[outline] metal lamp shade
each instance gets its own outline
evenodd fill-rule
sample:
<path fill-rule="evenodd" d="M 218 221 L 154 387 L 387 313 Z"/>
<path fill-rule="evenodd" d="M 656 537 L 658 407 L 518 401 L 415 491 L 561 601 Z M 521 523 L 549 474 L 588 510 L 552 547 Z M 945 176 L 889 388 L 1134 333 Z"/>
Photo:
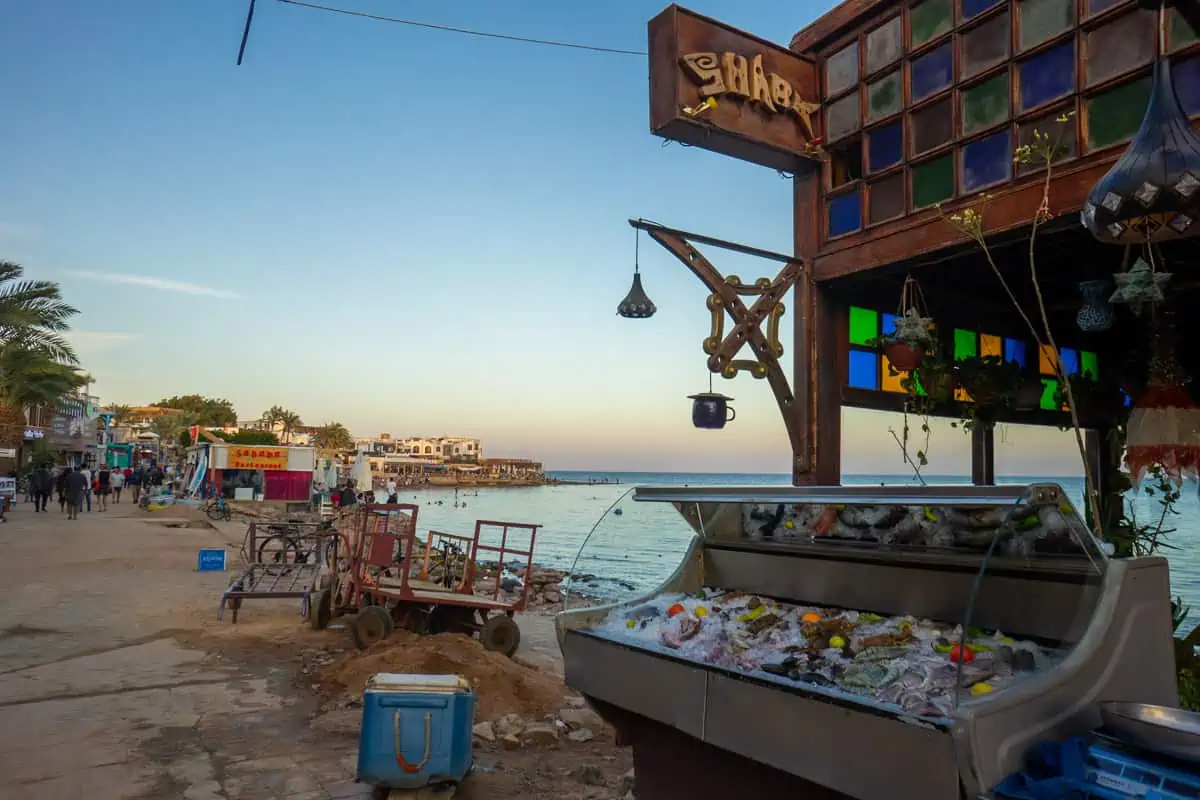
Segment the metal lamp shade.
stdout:
<path fill-rule="evenodd" d="M 1200 235 L 1196 222 L 1200 215 L 1200 139 L 1192 130 L 1174 89 L 1169 61 L 1164 57 L 1155 62 L 1151 96 L 1140 128 L 1121 157 L 1091 190 L 1081 215 L 1082 223 L 1099 241 L 1116 244 L 1154 242 Z"/>
<path fill-rule="evenodd" d="M 617 308 L 617 314 L 623 318 L 636 319 L 648 318 L 656 314 L 656 307 L 646 294 L 642 286 L 639 273 L 635 272 L 631 289 L 627 295 L 619 304 Z"/>

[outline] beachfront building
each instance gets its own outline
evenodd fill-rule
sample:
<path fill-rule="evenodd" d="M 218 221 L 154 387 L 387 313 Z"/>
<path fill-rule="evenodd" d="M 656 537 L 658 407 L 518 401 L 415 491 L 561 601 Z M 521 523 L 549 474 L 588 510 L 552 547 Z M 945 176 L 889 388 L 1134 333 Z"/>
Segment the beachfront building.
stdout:
<path fill-rule="evenodd" d="M 542 463 L 528 459 L 512 458 L 491 458 L 482 459 L 479 463 L 482 473 L 489 478 L 511 480 L 541 480 L 544 476 Z"/>
<path fill-rule="evenodd" d="M 477 463 L 482 456 L 483 451 L 481 439 L 457 436 L 393 438 L 385 432 L 378 437 L 356 439 L 356 451 L 378 455 L 397 455 L 426 460 L 436 463 Z"/>

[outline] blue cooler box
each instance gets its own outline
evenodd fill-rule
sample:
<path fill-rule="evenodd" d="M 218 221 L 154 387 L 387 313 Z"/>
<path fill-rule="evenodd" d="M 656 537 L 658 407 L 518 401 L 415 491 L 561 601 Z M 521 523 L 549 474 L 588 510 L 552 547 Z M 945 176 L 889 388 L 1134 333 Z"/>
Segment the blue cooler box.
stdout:
<path fill-rule="evenodd" d="M 356 780 L 379 787 L 412 789 L 440 783 L 461 781 L 471 769 L 473 755 L 472 746 L 475 694 L 466 679 L 455 675 L 415 675 L 380 673 L 371 677 L 365 687 Z"/>

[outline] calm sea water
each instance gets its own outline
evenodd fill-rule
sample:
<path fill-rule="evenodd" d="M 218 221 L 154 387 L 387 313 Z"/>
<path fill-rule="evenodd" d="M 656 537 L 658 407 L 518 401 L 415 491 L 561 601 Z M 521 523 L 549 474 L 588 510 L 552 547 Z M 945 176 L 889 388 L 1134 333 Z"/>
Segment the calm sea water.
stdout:
<path fill-rule="evenodd" d="M 535 545 L 535 563 L 592 574 L 598 579 L 589 589 L 621 597 L 656 587 L 672 573 L 693 533 L 670 504 L 634 502 L 629 494 L 638 485 L 789 485 L 789 476 L 781 474 L 555 472 L 553 476 L 577 484 L 526 488 L 433 489 L 409 490 L 399 500 L 419 504 L 418 528 L 471 536 L 477 519 L 541 524 Z M 1171 561 L 1172 592 L 1196 608 L 1190 623 L 1200 622 L 1200 502 L 1194 484 L 1186 487 L 1171 526 L 1178 529 L 1168 540 L 1180 549 L 1164 551 Z M 1059 483 L 1081 509 L 1083 479 L 1016 476 L 998 479 L 1003 483 L 1019 484 L 1043 482 Z M 844 478 L 847 485 L 911 484 L 910 477 L 891 475 L 857 475 Z M 1139 516 L 1157 517 L 1155 501 L 1141 496 L 1135 503 Z M 926 476 L 929 483 L 968 484 L 970 479 L 950 476 Z M 483 542 L 500 543 L 493 529 L 484 529 Z M 514 535 L 511 540 L 521 545 L 520 536 Z"/>

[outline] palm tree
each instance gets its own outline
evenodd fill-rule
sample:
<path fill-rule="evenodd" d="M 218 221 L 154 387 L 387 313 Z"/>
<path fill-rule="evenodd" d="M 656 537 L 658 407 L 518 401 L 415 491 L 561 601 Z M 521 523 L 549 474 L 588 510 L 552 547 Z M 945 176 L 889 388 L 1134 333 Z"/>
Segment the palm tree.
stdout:
<path fill-rule="evenodd" d="M 69 320 L 79 311 L 62 300 L 58 283 L 47 281 L 23 280 L 24 270 L 19 264 L 0 260 L 0 344 L 17 343 L 34 350 L 45 352 L 53 360 L 73 364 L 78 362 L 75 352 L 63 335 L 69 328 Z"/>
<path fill-rule="evenodd" d="M 37 347 L 18 341 L 0 345 L 0 420 L 1 436 L 9 443 L 20 443 L 26 423 L 26 409 L 57 408 L 66 396 L 86 383 L 87 377 L 73 365 L 56 360 L 51 349 Z"/>
<path fill-rule="evenodd" d="M 113 415 L 113 427 L 119 427 L 123 426 L 131 421 L 132 411 L 132 406 L 123 404 L 114 404 L 109 406 L 107 410 Z"/>
<path fill-rule="evenodd" d="M 296 412 L 289 410 L 284 410 L 280 417 L 279 422 L 282 426 L 282 439 L 284 443 L 289 443 L 293 432 L 298 427 L 302 425 L 302 421 L 300 417 Z"/>
<path fill-rule="evenodd" d="M 332 422 L 316 427 L 313 431 L 313 442 L 319 449 L 340 450 L 347 450 L 353 448 L 354 440 L 345 426 L 337 422 Z"/>

